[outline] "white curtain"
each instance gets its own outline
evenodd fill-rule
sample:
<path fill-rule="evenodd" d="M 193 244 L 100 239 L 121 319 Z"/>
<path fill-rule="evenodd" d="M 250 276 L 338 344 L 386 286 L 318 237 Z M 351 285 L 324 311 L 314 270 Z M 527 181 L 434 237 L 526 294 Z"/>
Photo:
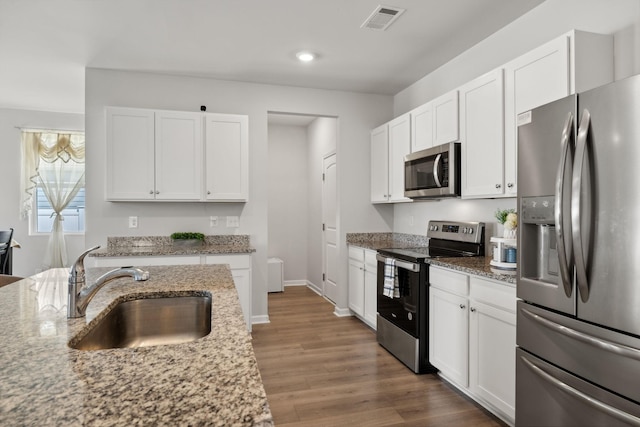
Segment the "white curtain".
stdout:
<path fill-rule="evenodd" d="M 36 191 L 36 186 L 40 185 L 53 210 L 54 221 L 45 256 L 44 263 L 44 268 L 67 267 L 67 254 L 62 222 L 64 219 L 61 213 L 84 185 L 84 162 L 85 158 L 84 135 L 80 134 L 22 131 L 22 152 L 23 156 L 21 184 L 21 216 L 26 218 L 33 202 L 33 196 Z"/>

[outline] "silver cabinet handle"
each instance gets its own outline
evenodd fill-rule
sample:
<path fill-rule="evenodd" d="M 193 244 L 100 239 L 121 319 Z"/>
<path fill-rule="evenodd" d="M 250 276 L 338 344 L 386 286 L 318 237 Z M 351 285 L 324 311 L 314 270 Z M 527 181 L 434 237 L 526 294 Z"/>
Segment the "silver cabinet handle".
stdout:
<path fill-rule="evenodd" d="M 154 191 L 152 190 L 150 190 L 149 194 L 153 195 L 154 193 Z"/>
<path fill-rule="evenodd" d="M 500 189 L 501 188 L 501 184 L 496 184 L 495 187 L 496 189 Z"/>
<path fill-rule="evenodd" d="M 509 188 L 513 188 L 514 186 L 514 184 L 512 183 L 508 183 L 507 186 Z"/>
<path fill-rule="evenodd" d="M 472 307 L 470 309 L 471 312 L 475 312 L 476 310 L 476 308 Z"/>
<path fill-rule="evenodd" d="M 211 193 L 211 191 L 207 191 L 207 195 L 210 195 Z"/>
<path fill-rule="evenodd" d="M 437 187 L 442 187 L 439 174 L 439 167 L 442 155 L 440 152 L 436 157 L 434 162 L 433 171 L 434 180 Z"/>
<path fill-rule="evenodd" d="M 463 304 L 461 304 L 459 305 L 460 309 L 465 309 L 466 306 Z"/>
<path fill-rule="evenodd" d="M 582 197 L 581 193 L 582 189 L 582 180 L 583 170 L 587 148 L 587 143 L 590 124 L 590 113 L 586 108 L 582 114 L 577 138 L 575 158 L 572 181 L 571 210 L 571 216 L 572 232 L 574 251 L 574 258 L 576 270 L 576 276 L 581 299 L 585 303 L 589 297 L 589 289 L 586 268 L 586 261 L 583 249 L 583 241 L 581 227 L 582 214 L 581 209 Z"/>
<path fill-rule="evenodd" d="M 572 148 L 573 131 L 573 114 L 569 112 L 563 129 L 561 143 L 561 158 L 558 167 L 555 194 L 555 205 L 554 210 L 557 250 L 562 283 L 567 297 L 571 297 L 572 292 L 571 273 L 570 275 L 569 265 L 572 261 L 573 255 L 573 250 L 571 240 L 565 241 L 566 232 L 564 229 L 564 202 L 565 198 L 564 191 L 566 167 L 567 158 L 571 159 L 570 152 Z"/>
<path fill-rule="evenodd" d="M 576 330 L 559 324 L 540 315 L 523 308 L 522 313 L 539 324 L 555 332 L 582 342 L 597 348 L 620 356 L 634 359 L 640 361 L 640 350 L 621 344 L 597 338 Z"/>
<path fill-rule="evenodd" d="M 536 375 L 565 393 L 579 400 L 583 403 L 593 408 L 608 415 L 631 425 L 640 426 L 640 418 L 634 416 L 602 402 L 593 397 L 582 392 L 561 381 L 545 371 L 540 367 L 524 357 L 520 356 L 521 361 Z"/>
<path fill-rule="evenodd" d="M 158 193 L 159 195 L 159 191 L 155 191 L 156 196 Z"/>

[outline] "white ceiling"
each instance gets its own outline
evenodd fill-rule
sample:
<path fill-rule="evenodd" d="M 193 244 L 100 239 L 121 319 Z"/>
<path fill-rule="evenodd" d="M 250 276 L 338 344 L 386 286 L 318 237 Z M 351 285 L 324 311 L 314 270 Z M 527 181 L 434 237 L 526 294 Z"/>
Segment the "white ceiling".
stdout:
<path fill-rule="evenodd" d="M 544 0 L 387 0 L 383 4 L 407 9 L 405 13 L 385 32 L 359 28 L 380 2 L 376 0 L 0 0 L 0 107 L 75 112 L 84 112 L 84 67 L 91 67 L 200 76 L 231 80 L 383 94 L 395 94 L 536 6 Z M 319 53 L 320 59 L 312 64 L 300 64 L 294 54 L 303 48 Z"/>

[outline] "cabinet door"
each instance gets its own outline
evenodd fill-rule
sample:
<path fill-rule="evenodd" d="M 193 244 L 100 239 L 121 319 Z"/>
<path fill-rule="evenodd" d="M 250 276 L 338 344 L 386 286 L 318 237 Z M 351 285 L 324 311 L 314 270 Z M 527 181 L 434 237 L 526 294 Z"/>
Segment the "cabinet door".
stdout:
<path fill-rule="evenodd" d="M 458 91 L 454 90 L 444 95 L 439 97 L 432 101 L 433 107 L 433 137 L 434 145 L 439 145 L 459 140 L 459 114 Z"/>
<path fill-rule="evenodd" d="M 375 251 L 365 250 L 365 263 L 364 286 L 364 319 L 367 324 L 376 330 L 377 296 L 377 266 L 376 253 Z"/>
<path fill-rule="evenodd" d="M 438 368 L 445 377 L 463 387 L 468 387 L 468 319 L 467 298 L 462 297 L 430 287 L 429 293 L 430 297 L 429 326 L 429 360 L 431 364 Z"/>
<path fill-rule="evenodd" d="M 106 200 L 151 200 L 155 198 L 154 163 L 154 112 L 150 110 L 119 108 L 107 108 L 106 112 L 107 140 L 107 169 Z"/>
<path fill-rule="evenodd" d="M 469 355 L 470 375 L 470 388 L 473 393 L 496 408 L 513 421 L 515 417 L 515 384 L 516 314 L 478 301 L 470 300 L 470 322 L 469 339 L 470 351 Z"/>
<path fill-rule="evenodd" d="M 371 203 L 387 203 L 389 192 L 388 168 L 389 162 L 388 139 L 388 125 L 386 124 L 371 130 Z"/>
<path fill-rule="evenodd" d="M 411 199 L 404 197 L 404 157 L 411 152 L 411 143 L 410 114 L 407 113 L 389 122 L 389 188 L 390 194 L 389 201 L 394 202 L 411 201 Z"/>
<path fill-rule="evenodd" d="M 365 289 L 365 279 L 364 264 L 360 261 L 355 260 L 350 258 L 348 268 L 348 285 L 349 307 L 354 313 L 361 317 L 364 317 Z"/>
<path fill-rule="evenodd" d="M 433 146 L 433 104 L 430 102 L 416 108 L 410 112 L 411 134 L 411 152 L 414 152 L 429 148 Z"/>
<path fill-rule="evenodd" d="M 504 172 L 503 151 L 503 76 L 502 69 L 498 69 L 470 82 L 460 89 L 462 172 L 462 198 L 494 197 L 503 194 L 503 176 Z"/>
<path fill-rule="evenodd" d="M 534 108 L 569 95 L 571 88 L 569 47 L 570 41 L 569 37 L 565 35 L 554 40 L 508 63 L 505 68 L 505 170 L 506 194 L 515 197 L 517 193 L 517 116 Z"/>
<path fill-rule="evenodd" d="M 178 112 L 156 112 L 155 119 L 155 146 L 156 184 L 155 193 L 157 200 L 200 200 L 202 195 L 202 114 Z"/>
<path fill-rule="evenodd" d="M 248 330 L 251 331 L 252 319 L 252 294 L 251 255 L 246 255 L 238 254 L 236 255 L 209 255 L 205 257 L 205 264 L 228 264 L 231 270 L 231 272 L 238 295 L 239 300 Z"/>
<path fill-rule="evenodd" d="M 249 184 L 248 137 L 248 117 L 243 115 L 205 114 L 205 120 L 206 200 L 215 201 L 247 201 Z"/>

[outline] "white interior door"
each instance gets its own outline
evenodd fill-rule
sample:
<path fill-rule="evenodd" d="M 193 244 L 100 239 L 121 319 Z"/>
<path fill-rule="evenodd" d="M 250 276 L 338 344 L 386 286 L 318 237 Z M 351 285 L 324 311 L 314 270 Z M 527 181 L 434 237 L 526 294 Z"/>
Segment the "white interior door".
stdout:
<path fill-rule="evenodd" d="M 336 302 L 337 294 L 337 209 L 336 203 L 337 197 L 337 173 L 336 154 L 334 153 L 323 158 L 323 164 L 322 211 L 323 229 L 323 292 L 324 296 L 334 302 Z"/>

